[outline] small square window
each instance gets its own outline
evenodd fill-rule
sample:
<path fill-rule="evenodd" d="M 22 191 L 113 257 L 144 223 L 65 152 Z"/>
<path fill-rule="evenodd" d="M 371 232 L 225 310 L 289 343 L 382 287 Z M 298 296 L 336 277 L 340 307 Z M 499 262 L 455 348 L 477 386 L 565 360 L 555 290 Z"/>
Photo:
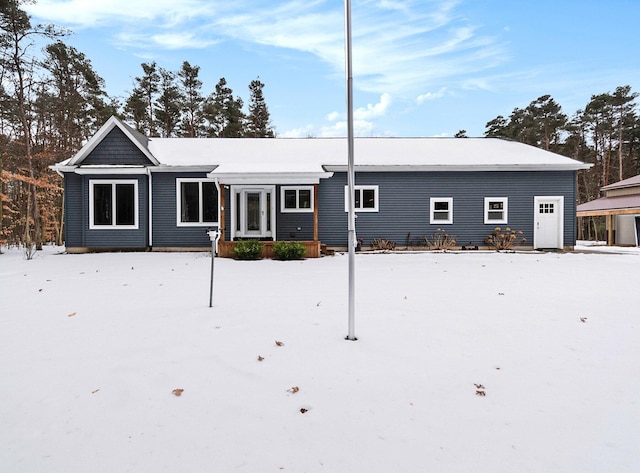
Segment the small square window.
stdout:
<path fill-rule="evenodd" d="M 283 186 L 281 189 L 281 212 L 285 213 L 288 212 L 313 212 L 313 186 L 287 187 Z"/>
<path fill-rule="evenodd" d="M 484 199 L 484 224 L 504 224 L 508 223 L 508 198 L 504 197 L 488 197 Z"/>
<path fill-rule="evenodd" d="M 430 198 L 430 224 L 453 224 L 453 198 Z"/>

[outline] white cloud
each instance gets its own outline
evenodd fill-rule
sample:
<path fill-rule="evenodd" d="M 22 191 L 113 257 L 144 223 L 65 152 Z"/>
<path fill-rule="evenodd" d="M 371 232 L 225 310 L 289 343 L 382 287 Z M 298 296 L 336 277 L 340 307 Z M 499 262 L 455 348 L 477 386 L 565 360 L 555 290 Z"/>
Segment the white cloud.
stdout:
<path fill-rule="evenodd" d="M 333 111 L 335 112 L 330 112 L 326 117 L 327 120 L 332 122 L 337 120 L 337 119 L 342 115 L 338 112 Z"/>
<path fill-rule="evenodd" d="M 380 101 L 375 105 L 369 104 L 365 107 L 358 108 L 354 112 L 354 120 L 367 120 L 373 118 L 382 116 L 385 114 L 392 102 L 392 99 L 390 94 L 385 93 L 380 97 Z"/>
<path fill-rule="evenodd" d="M 344 75 L 344 13 L 341 3 L 324 0 L 301 2 L 289 0 L 273 0 L 267 7 L 259 0 L 240 0 L 231 3 L 218 0 L 39 0 L 37 4 L 24 6 L 38 19 L 67 26 L 84 28 L 108 26 L 120 46 L 136 49 L 153 48 L 165 49 L 202 48 L 223 41 L 234 41 L 243 46 L 259 45 L 303 52 L 315 56 L 328 65 L 326 77 Z M 493 38 L 479 34 L 477 28 L 456 11 L 461 0 L 353 0 L 352 11 L 354 89 L 380 94 L 388 93 L 401 99 L 415 98 L 421 91 L 442 81 L 459 82 L 499 64 L 505 59 L 502 48 Z M 376 113 L 367 109 L 364 113 Z"/>
<path fill-rule="evenodd" d="M 417 98 L 417 103 L 420 104 L 424 103 L 426 101 L 433 100 L 444 97 L 446 91 L 446 87 L 442 87 L 436 92 L 428 92 L 424 94 L 419 95 Z"/>

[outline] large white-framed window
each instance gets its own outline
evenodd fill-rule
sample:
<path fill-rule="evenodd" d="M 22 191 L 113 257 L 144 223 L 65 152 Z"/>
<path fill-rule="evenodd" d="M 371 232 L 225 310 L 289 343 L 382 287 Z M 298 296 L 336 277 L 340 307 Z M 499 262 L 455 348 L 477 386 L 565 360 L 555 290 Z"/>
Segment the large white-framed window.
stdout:
<path fill-rule="evenodd" d="M 314 212 L 314 197 L 313 186 L 281 186 L 281 212 L 285 213 L 296 212 Z"/>
<path fill-rule="evenodd" d="M 508 224 L 508 197 L 484 197 L 484 224 Z"/>
<path fill-rule="evenodd" d="M 453 198 L 449 197 L 445 198 L 433 197 L 430 200 L 430 224 L 453 224 Z"/>
<path fill-rule="evenodd" d="M 138 180 L 119 179 L 115 180 L 89 179 L 89 229 L 138 229 Z"/>
<path fill-rule="evenodd" d="M 354 208 L 356 212 L 378 212 L 379 196 L 379 186 L 375 185 L 356 185 L 354 188 L 355 199 L 354 204 Z M 344 190 L 345 212 L 348 212 L 348 186 L 345 186 Z"/>
<path fill-rule="evenodd" d="M 176 185 L 177 207 L 177 226 L 207 226 L 218 225 L 218 193 L 215 184 L 213 180 L 199 178 L 176 178 Z"/>

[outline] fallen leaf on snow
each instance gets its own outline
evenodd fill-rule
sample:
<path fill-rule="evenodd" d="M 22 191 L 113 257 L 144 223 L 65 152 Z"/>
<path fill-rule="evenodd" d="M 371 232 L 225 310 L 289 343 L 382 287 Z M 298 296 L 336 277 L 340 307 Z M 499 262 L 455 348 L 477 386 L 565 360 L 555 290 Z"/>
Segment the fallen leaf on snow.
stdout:
<path fill-rule="evenodd" d="M 304 408 L 301 408 L 300 411 L 303 415 L 304 413 L 308 412 L 308 409 Z"/>
<path fill-rule="evenodd" d="M 93 394 L 97 393 L 100 389 L 96 389 L 91 392 Z"/>
<path fill-rule="evenodd" d="M 292 393 L 294 394 L 298 392 L 299 391 L 299 387 L 297 386 L 295 386 L 291 388 L 287 391 Z"/>
<path fill-rule="evenodd" d="M 73 312 L 69 314 L 68 313 L 68 317 L 72 317 L 76 315 L 77 313 L 78 312 Z"/>
<path fill-rule="evenodd" d="M 587 319 L 587 317 L 580 317 L 580 321 L 584 323 L 586 323 Z"/>
<path fill-rule="evenodd" d="M 257 358 L 258 361 L 263 361 L 264 359 L 265 358 L 259 355 Z"/>
<path fill-rule="evenodd" d="M 478 396 L 482 396 L 482 397 L 486 396 L 486 395 L 485 391 L 477 390 L 476 390 L 475 394 Z"/>
<path fill-rule="evenodd" d="M 283 342 L 276 340 L 275 343 L 278 346 L 283 346 L 284 344 Z"/>
<path fill-rule="evenodd" d="M 171 392 L 176 396 L 181 396 L 182 392 L 183 394 L 184 389 L 178 388 L 176 389 L 175 389 Z"/>

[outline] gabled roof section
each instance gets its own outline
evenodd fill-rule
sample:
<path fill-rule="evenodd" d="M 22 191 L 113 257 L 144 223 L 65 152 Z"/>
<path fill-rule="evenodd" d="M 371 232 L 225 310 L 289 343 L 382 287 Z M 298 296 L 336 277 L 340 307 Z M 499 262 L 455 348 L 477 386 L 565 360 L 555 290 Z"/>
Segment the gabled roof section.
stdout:
<path fill-rule="evenodd" d="M 632 177 L 612 184 L 602 187 L 601 190 L 604 191 L 632 187 L 640 187 L 640 175 Z"/>
<path fill-rule="evenodd" d="M 65 163 L 66 166 L 76 166 L 81 165 L 86 158 L 94 151 L 113 130 L 117 129 L 124 134 L 139 151 L 154 165 L 159 165 L 158 161 L 148 149 L 148 139 L 143 135 L 124 123 L 114 116 L 112 116 L 75 156 Z"/>

